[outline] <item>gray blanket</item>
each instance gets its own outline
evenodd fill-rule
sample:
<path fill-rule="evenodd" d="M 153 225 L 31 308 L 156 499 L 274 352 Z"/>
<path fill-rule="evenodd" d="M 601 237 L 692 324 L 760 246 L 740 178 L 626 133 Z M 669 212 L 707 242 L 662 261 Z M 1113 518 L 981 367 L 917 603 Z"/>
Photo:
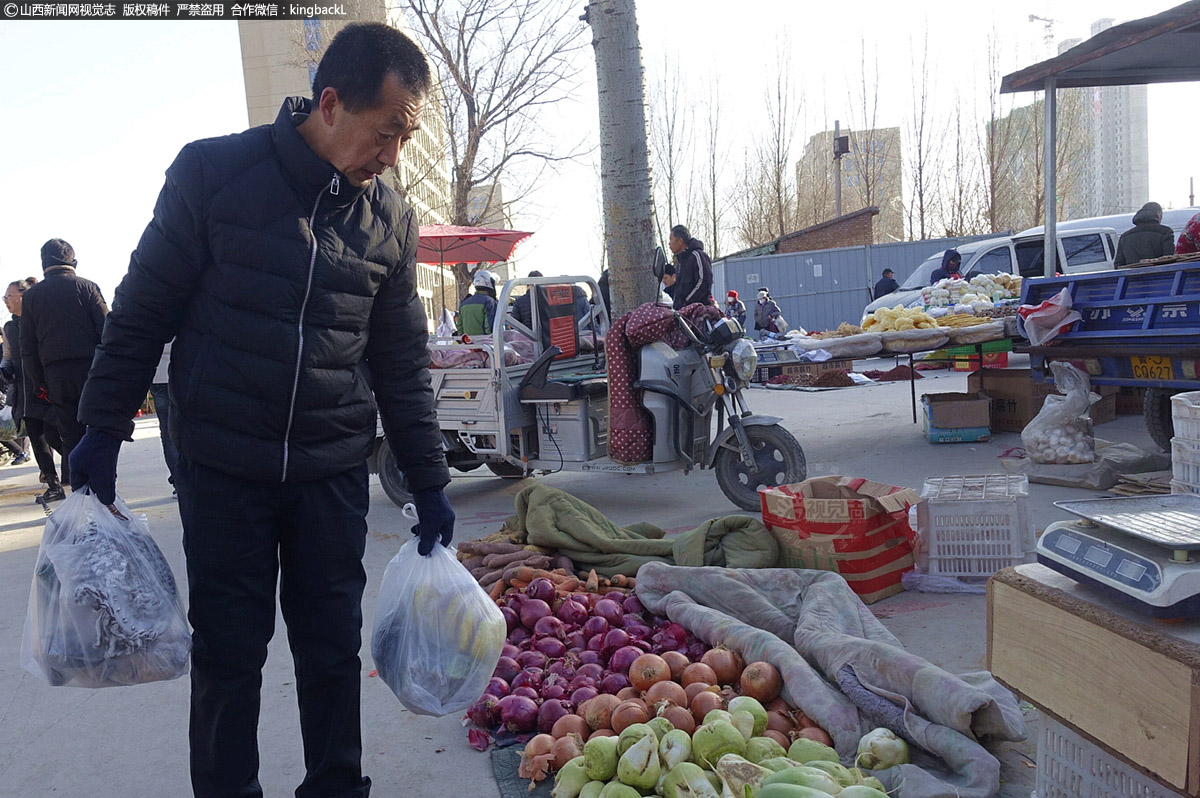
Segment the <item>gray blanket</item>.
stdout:
<path fill-rule="evenodd" d="M 648 563 L 637 572 L 637 596 L 648 609 L 680 623 L 711 645 L 723 644 L 740 652 L 747 661 L 768 661 L 780 670 L 784 683 L 784 696 L 830 733 L 844 765 L 852 765 L 860 736 L 878 725 L 888 725 L 922 750 L 913 749 L 913 763 L 874 773 L 900 798 L 988 798 L 999 790 L 999 761 L 980 744 L 980 739 L 1023 740 L 1026 730 L 1016 699 L 986 672 L 955 676 L 905 651 L 838 575 L 820 570 L 687 568 Z"/>

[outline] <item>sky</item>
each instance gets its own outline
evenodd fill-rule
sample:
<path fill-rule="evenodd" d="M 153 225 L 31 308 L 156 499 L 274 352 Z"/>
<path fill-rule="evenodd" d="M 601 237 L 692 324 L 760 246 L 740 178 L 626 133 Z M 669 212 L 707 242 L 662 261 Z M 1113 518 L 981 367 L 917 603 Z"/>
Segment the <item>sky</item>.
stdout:
<path fill-rule="evenodd" d="M 151 213 L 166 168 L 183 145 L 194 139 L 240 131 L 248 125 L 237 26 L 229 21 L 177 22 L 0 22 L 0 74 L 5 75 L 9 114 L 0 129 L 0 282 L 39 273 L 38 248 L 49 237 L 63 237 L 75 245 L 81 274 L 96 280 L 110 300 Z M 648 83 L 659 80 L 665 62 L 677 62 L 685 80 L 683 92 L 699 123 L 701 101 L 713 83 L 719 90 L 731 164 L 760 127 L 767 82 L 781 51 L 787 54 L 792 82 L 804 94 L 806 113 L 798 119 L 793 154 L 798 159 L 802 143 L 836 117 L 848 121 L 851 86 L 860 80 L 860 52 L 866 48 L 869 73 L 879 63 L 879 126 L 903 126 L 911 104 L 911 54 L 927 36 L 936 107 L 947 110 L 957 100 L 986 108 L 985 54 L 989 32 L 1005 45 L 1001 72 L 1011 72 L 1047 57 L 1044 22 L 1029 22 L 1029 14 L 1054 20 L 1054 40 L 1087 36 L 1092 20 L 1110 16 L 1118 23 L 1171 8 L 1175 3 L 1153 0 L 1134 6 L 1109 0 L 1035 0 L 1015 3 L 920 0 L 904 3 L 863 0 L 853 4 L 799 3 L 789 0 L 743 0 L 736 15 L 725 0 L 640 0 L 638 16 Z M 598 273 L 603 258 L 598 152 L 547 173 L 536 192 L 516 212 L 514 226 L 535 234 L 518 248 L 519 270 L 539 269 L 547 274 Z M 1188 177 L 1198 171 L 1196 146 L 1184 136 L 1200 122 L 1196 83 L 1149 87 L 1150 197 L 1169 207 L 1187 205 Z M 544 122 L 549 137 L 595 144 L 598 114 L 592 53 L 589 45 L 580 51 L 580 83 L 570 100 L 551 110 Z M 726 171 L 727 190 L 736 191 L 736 175 Z"/>

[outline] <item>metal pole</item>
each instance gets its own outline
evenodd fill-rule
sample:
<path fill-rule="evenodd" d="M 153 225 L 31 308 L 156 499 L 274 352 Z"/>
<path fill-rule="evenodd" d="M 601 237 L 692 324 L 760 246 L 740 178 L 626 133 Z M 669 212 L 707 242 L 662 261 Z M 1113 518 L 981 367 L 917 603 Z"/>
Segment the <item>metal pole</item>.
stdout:
<path fill-rule="evenodd" d="M 1048 77 L 1045 82 L 1044 171 L 1045 234 L 1044 249 L 1044 277 L 1055 277 L 1056 269 L 1057 237 L 1056 232 L 1056 138 L 1056 77 Z"/>
<path fill-rule="evenodd" d="M 837 150 L 837 143 L 840 136 L 840 120 L 835 120 L 834 142 L 835 152 L 835 178 L 836 194 L 835 215 L 839 218 L 842 214 L 842 186 L 841 163 L 841 154 Z"/>

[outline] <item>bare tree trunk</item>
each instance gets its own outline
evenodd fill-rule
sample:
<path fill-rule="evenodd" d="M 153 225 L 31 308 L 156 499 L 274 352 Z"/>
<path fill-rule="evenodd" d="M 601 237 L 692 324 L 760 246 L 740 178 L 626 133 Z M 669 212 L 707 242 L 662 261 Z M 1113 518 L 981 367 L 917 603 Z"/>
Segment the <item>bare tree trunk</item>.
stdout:
<path fill-rule="evenodd" d="M 657 280 L 649 268 L 654 248 L 650 171 L 646 131 L 644 77 L 634 0 L 590 0 L 584 14 L 592 30 L 596 61 L 600 115 L 600 133 L 606 253 L 610 268 L 610 285 L 615 317 L 657 297 Z"/>
<path fill-rule="evenodd" d="M 691 171 L 687 166 L 690 131 L 684 108 L 687 92 L 684 79 L 680 71 L 678 60 L 665 55 L 663 61 L 663 72 L 652 84 L 651 94 L 653 103 L 649 113 L 651 146 L 654 166 L 653 194 L 655 205 L 655 216 L 659 228 L 656 232 L 659 238 L 666 238 L 666 228 L 678 223 L 692 224 L 678 200 L 680 175 L 690 176 Z"/>

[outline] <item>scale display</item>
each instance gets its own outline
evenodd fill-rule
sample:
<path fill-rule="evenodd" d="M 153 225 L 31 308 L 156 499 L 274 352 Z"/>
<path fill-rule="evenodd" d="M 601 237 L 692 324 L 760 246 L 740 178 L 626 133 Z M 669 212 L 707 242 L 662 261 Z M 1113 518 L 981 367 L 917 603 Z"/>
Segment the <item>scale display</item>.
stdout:
<path fill-rule="evenodd" d="M 1162 575 L 1156 563 L 1149 559 L 1108 543 L 1076 533 L 1068 528 L 1048 529 L 1041 544 L 1044 548 L 1076 566 L 1082 572 L 1091 572 L 1119 583 L 1127 589 L 1151 594 L 1162 585 Z"/>

